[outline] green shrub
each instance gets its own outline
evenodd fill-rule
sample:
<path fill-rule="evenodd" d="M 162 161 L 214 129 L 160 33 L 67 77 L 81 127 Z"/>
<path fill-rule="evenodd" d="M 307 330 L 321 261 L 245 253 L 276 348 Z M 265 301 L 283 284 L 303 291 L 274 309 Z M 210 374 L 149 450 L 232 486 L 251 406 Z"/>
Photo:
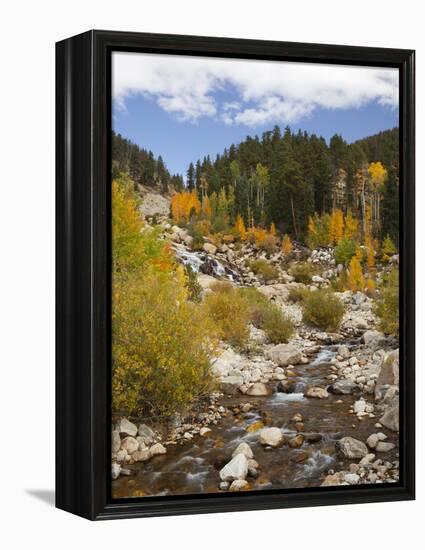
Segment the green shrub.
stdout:
<path fill-rule="evenodd" d="M 380 290 L 380 295 L 375 304 L 375 312 L 380 320 L 379 326 L 382 331 L 387 334 L 391 334 L 397 336 L 399 335 L 399 273 L 398 269 L 393 269 L 389 274 L 384 277 L 383 284 Z"/>
<path fill-rule="evenodd" d="M 345 308 L 342 302 L 332 292 L 327 289 L 321 289 L 310 293 L 304 298 L 302 303 L 303 313 L 303 321 L 308 324 L 316 327 L 322 330 L 329 331 L 336 331 L 341 323 Z"/>
<path fill-rule="evenodd" d="M 278 278 L 279 272 L 277 268 L 269 263 L 263 259 L 256 260 L 252 260 L 248 262 L 248 267 L 265 282 Z"/>
<path fill-rule="evenodd" d="M 227 283 L 217 283 L 210 288 L 214 290 L 205 297 L 205 306 L 211 319 L 212 319 L 216 326 L 222 339 L 237 347 L 242 347 L 247 343 L 249 336 L 249 331 L 250 311 L 249 304 L 239 290 Z"/>
<path fill-rule="evenodd" d="M 288 301 L 292 303 L 298 303 L 303 301 L 305 297 L 309 294 L 310 290 L 304 287 L 291 287 L 288 294 Z"/>
<path fill-rule="evenodd" d="M 188 227 L 188 230 L 189 234 L 193 239 L 192 246 L 190 247 L 194 250 L 201 250 L 205 241 L 204 240 L 203 236 L 204 238 L 203 232 L 201 226 L 195 223 L 191 223 Z"/>
<path fill-rule="evenodd" d="M 318 268 L 313 264 L 309 262 L 299 262 L 301 263 L 296 263 L 292 265 L 289 271 L 290 275 L 294 277 L 296 281 L 305 284 L 310 284 L 311 280 L 314 275 L 318 274 Z"/>
<path fill-rule="evenodd" d="M 294 325 L 291 319 L 284 314 L 280 308 L 280 307 L 273 303 L 269 303 L 269 307 L 266 309 L 263 321 L 261 327 L 265 332 L 270 342 L 276 344 L 284 342 L 288 342 L 294 331 Z"/>
<path fill-rule="evenodd" d="M 348 265 L 351 259 L 356 253 L 356 243 L 351 239 L 344 237 L 339 243 L 335 249 L 335 258 L 336 264 Z"/>
<path fill-rule="evenodd" d="M 200 302 L 202 295 L 202 287 L 198 281 L 196 272 L 192 269 L 190 265 L 186 265 L 185 268 L 186 277 L 187 279 L 186 284 L 188 291 L 188 298 L 193 302 Z"/>
<path fill-rule="evenodd" d="M 261 328 L 264 321 L 265 316 L 266 312 L 270 305 L 270 302 L 268 298 L 254 287 L 250 287 L 248 288 L 244 288 L 238 289 L 241 295 L 247 303 L 249 310 L 249 314 L 251 323 L 257 328 Z"/>

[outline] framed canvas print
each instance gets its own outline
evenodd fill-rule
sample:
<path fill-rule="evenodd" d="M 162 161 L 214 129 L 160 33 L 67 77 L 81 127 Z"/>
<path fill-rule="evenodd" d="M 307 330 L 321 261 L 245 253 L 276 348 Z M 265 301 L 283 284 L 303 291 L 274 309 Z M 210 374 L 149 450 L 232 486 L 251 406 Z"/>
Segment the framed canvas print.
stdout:
<path fill-rule="evenodd" d="M 57 43 L 57 373 L 57 507 L 90 519 L 101 519 L 414 499 L 414 51 L 404 50 L 101 31 L 91 31 Z"/>

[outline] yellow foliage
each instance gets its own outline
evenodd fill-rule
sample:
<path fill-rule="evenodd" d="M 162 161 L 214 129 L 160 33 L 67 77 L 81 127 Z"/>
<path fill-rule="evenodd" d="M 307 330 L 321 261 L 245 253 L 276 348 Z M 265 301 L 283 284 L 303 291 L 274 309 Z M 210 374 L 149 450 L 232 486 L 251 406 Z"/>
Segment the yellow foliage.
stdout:
<path fill-rule="evenodd" d="M 344 220 L 344 236 L 348 238 L 349 239 L 354 240 L 357 238 L 358 232 L 358 223 L 356 219 L 352 216 L 352 214 L 351 210 L 348 210 Z"/>
<path fill-rule="evenodd" d="M 366 282 L 366 291 L 369 296 L 374 296 L 376 291 L 376 284 L 374 280 L 370 278 L 368 278 Z"/>
<path fill-rule="evenodd" d="M 269 231 L 272 236 L 276 236 L 277 233 L 275 224 L 274 223 L 273 221 L 270 226 L 270 230 Z"/>
<path fill-rule="evenodd" d="M 235 229 L 239 236 L 241 240 L 245 240 L 246 238 L 246 234 L 247 234 L 245 226 L 243 219 L 239 213 L 236 218 L 235 225 Z"/>
<path fill-rule="evenodd" d="M 176 223 L 186 223 L 189 221 L 192 214 L 198 215 L 201 211 L 201 204 L 199 200 L 195 190 L 191 192 L 183 192 L 175 194 L 172 198 L 171 203 L 171 211 L 173 219 Z"/>
<path fill-rule="evenodd" d="M 293 249 L 293 245 L 290 238 L 288 234 L 286 234 L 283 236 L 282 243 L 282 253 L 283 251 L 284 255 L 290 255 Z"/>
<path fill-rule="evenodd" d="M 362 268 L 357 256 L 356 255 L 352 257 L 349 266 L 348 281 L 348 286 L 350 290 L 354 292 L 363 290 L 365 286 L 365 282 L 362 270 Z"/>
<path fill-rule="evenodd" d="M 366 235 L 365 238 L 365 245 L 367 249 L 367 265 L 369 270 L 372 271 L 375 269 L 375 244 L 373 240 L 370 236 L 371 235 Z"/>
<path fill-rule="evenodd" d="M 378 187 L 383 185 L 387 176 L 387 171 L 384 167 L 381 162 L 372 162 L 368 168 L 368 172 L 371 178 L 373 184 Z"/>
<path fill-rule="evenodd" d="M 212 210 L 210 201 L 208 196 L 206 195 L 205 195 L 202 200 L 202 212 L 205 217 L 209 220 L 211 220 L 212 214 Z"/>
<path fill-rule="evenodd" d="M 339 209 L 333 209 L 330 215 L 329 226 L 328 232 L 329 230 L 329 242 L 333 244 L 337 245 L 344 235 L 344 217 L 343 212 Z"/>

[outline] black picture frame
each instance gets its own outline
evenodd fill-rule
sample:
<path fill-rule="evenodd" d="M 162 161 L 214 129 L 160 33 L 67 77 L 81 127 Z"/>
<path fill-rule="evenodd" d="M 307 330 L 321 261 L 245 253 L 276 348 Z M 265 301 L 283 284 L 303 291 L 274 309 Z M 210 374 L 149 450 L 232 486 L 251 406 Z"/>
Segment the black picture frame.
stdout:
<path fill-rule="evenodd" d="M 92 520 L 167 515 L 406 500 L 415 499 L 415 463 L 414 284 L 414 188 L 415 144 L 414 51 L 410 50 L 295 43 L 238 39 L 103 31 L 93 30 L 56 43 L 56 52 L 56 297 L 56 507 Z M 392 484 L 314 488 L 309 489 L 144 498 L 113 502 L 110 497 L 110 312 L 110 133 L 111 117 L 110 66 L 111 52 L 120 50 L 159 53 L 339 64 L 398 67 L 400 76 L 400 266 L 400 309 L 402 322 L 400 328 L 400 482 Z"/>

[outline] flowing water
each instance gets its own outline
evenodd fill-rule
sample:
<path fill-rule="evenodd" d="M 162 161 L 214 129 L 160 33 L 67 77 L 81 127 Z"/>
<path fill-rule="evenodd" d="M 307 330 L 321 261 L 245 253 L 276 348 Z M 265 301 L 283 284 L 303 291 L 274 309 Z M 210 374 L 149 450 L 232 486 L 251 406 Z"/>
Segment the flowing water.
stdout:
<path fill-rule="evenodd" d="M 202 273 L 213 276 L 219 279 L 226 279 L 230 281 L 237 282 L 240 280 L 240 275 L 235 267 L 230 266 L 229 263 L 224 260 L 220 260 L 204 252 L 190 251 L 182 247 L 176 247 L 174 251 L 177 259 L 186 266 L 190 266 L 195 273 Z"/>
<path fill-rule="evenodd" d="M 344 436 L 350 436 L 363 441 L 372 433 L 377 431 L 374 425 L 378 419 L 366 417 L 362 420 L 349 413 L 349 408 L 358 397 L 354 395 L 345 396 L 331 395 L 326 399 L 306 398 L 303 393 L 306 387 L 311 385 L 328 386 L 326 376 L 330 374 L 329 361 L 336 351 L 330 346 L 324 348 L 311 363 L 294 367 L 296 386 L 294 394 L 274 393 L 268 397 L 250 397 L 243 395 L 221 399 L 221 404 L 231 409 L 243 403 L 251 403 L 255 407 L 248 413 L 235 415 L 231 412 L 215 426 L 209 426 L 212 430 L 208 438 L 196 437 L 190 442 L 183 445 L 168 446 L 167 454 L 153 457 L 150 461 L 129 466 L 134 475 L 120 478 L 112 483 L 113 498 L 121 498 L 135 496 L 191 494 L 219 491 L 219 471 L 231 458 L 232 453 L 241 441 L 247 442 L 252 448 L 255 460 L 259 463 L 259 476 L 255 479 L 247 478 L 253 490 L 319 486 L 324 472 L 332 468 L 338 470 L 346 467 L 353 461 L 340 459 L 335 452 L 335 441 Z M 291 449 L 286 445 L 269 451 L 259 443 L 259 432 L 248 433 L 245 428 L 260 420 L 266 425 L 279 427 L 285 435 L 296 435 L 294 424 L 291 420 L 296 413 L 302 413 L 304 426 L 302 433 L 306 435 L 307 440 L 300 449 Z M 392 459 L 387 452 L 384 459 Z M 398 442 L 391 436 L 388 441 Z"/>

